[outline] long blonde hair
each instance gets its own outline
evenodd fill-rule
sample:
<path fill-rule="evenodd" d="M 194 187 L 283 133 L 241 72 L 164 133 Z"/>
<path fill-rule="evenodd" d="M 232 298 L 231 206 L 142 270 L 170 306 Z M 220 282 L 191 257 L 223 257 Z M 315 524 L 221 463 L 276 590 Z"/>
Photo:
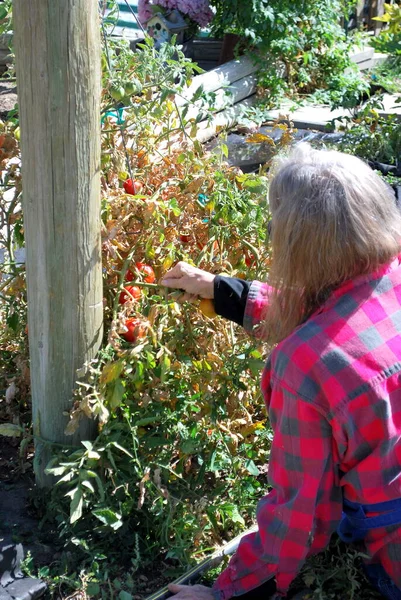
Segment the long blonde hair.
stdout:
<path fill-rule="evenodd" d="M 308 318 L 326 299 L 330 291 L 345 281 L 359 275 L 372 272 L 398 254 L 401 249 L 401 213 L 397 210 L 392 192 L 380 177 L 361 160 L 353 156 L 334 151 L 314 150 L 307 144 L 301 143 L 296 146 L 287 158 L 278 159 L 273 169 L 274 174 L 269 191 L 269 199 L 272 216 L 271 240 L 273 253 L 269 281 L 274 288 L 266 317 L 266 331 L 271 341 L 279 341 L 291 333 L 295 327 Z"/>

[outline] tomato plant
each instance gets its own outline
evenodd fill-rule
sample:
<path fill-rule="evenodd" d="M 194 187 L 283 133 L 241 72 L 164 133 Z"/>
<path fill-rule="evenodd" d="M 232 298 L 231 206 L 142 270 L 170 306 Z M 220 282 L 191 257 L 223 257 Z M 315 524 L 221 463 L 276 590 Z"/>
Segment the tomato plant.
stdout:
<path fill-rule="evenodd" d="M 127 341 L 132 343 L 137 341 L 137 340 L 146 336 L 146 328 L 143 322 L 138 318 L 129 318 L 124 321 L 124 327 L 128 330 L 121 333 L 122 337 Z"/>
<path fill-rule="evenodd" d="M 130 178 L 125 181 L 123 185 L 124 189 L 127 194 L 136 195 L 141 193 L 143 188 L 143 184 L 139 181 Z"/>
<path fill-rule="evenodd" d="M 138 270 L 143 276 L 143 280 L 147 283 L 153 283 L 156 279 L 154 271 L 152 267 L 143 263 L 137 261 L 136 266 Z"/>
<path fill-rule="evenodd" d="M 119 304 L 124 304 L 129 301 L 134 300 L 139 300 L 141 296 L 141 291 L 139 287 L 137 286 L 125 286 L 119 296 Z"/>
<path fill-rule="evenodd" d="M 134 556 L 136 534 L 142 559 L 150 562 L 157 548 L 176 564 L 186 564 L 218 539 L 235 534 L 250 524 L 251 507 L 255 505 L 264 486 L 261 470 L 268 457 L 270 443 L 257 377 L 263 363 L 264 347 L 256 340 L 252 340 L 240 329 L 220 319 L 210 320 L 194 305 L 179 306 L 175 293 L 161 288 L 156 282 L 177 260 L 186 260 L 215 273 L 237 274 L 244 271 L 244 237 L 260 253 L 266 239 L 266 187 L 263 175 L 244 174 L 228 165 L 219 153 L 208 153 L 196 140 L 196 126 L 178 115 L 175 101 L 197 68 L 175 48 L 167 45 L 158 54 L 149 41 L 136 54 L 124 49 L 124 42 L 110 42 L 103 79 L 102 108 L 102 255 L 104 278 L 104 343 L 96 359 L 87 368 L 85 380 L 78 383 L 65 434 L 74 434 L 83 416 L 97 419 L 98 436 L 75 450 L 57 452 L 48 469 L 56 469 L 58 479 L 47 510 L 56 515 L 65 544 L 74 542 L 80 568 L 93 563 L 94 557 L 108 556 L 99 568 L 114 574 L 121 564 L 121 556 Z M 1 348 L 26 349 L 25 320 L 15 319 L 26 310 L 23 270 L 14 263 L 2 293 L 13 301 L 7 304 L 9 328 Z M 142 85 L 141 95 L 133 95 L 123 110 L 110 94 L 112 84 L 136 77 Z M 125 190 L 127 179 L 141 184 L 148 195 L 146 202 Z M 15 219 L 15 235 L 24 236 L 21 215 L 10 200 L 9 219 Z M 14 200 L 20 195 L 19 166 L 14 165 L 4 162 L 16 190 Z M 19 155 L 13 127 L 6 133 L 2 150 L 7 151 L 10 138 L 16 144 L 10 155 Z M 262 260 L 254 271 L 261 277 L 267 275 Z"/>

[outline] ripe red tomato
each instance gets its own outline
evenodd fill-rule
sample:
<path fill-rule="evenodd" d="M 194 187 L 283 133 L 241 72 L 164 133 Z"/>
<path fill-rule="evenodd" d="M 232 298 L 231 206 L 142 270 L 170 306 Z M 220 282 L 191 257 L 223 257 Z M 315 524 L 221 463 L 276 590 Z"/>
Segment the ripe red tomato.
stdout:
<path fill-rule="evenodd" d="M 123 184 L 124 189 L 127 194 L 135 195 L 140 194 L 143 188 L 143 184 L 140 181 L 129 178 Z"/>
<path fill-rule="evenodd" d="M 121 334 L 123 338 L 127 341 L 132 343 L 146 336 L 146 329 L 143 323 L 140 319 L 136 318 L 130 318 L 126 319 L 124 325 L 127 327 L 128 331 Z"/>
<path fill-rule="evenodd" d="M 245 257 L 245 263 L 247 267 L 251 267 L 255 262 L 255 257 L 253 254 L 249 255 L 247 254 Z"/>
<path fill-rule="evenodd" d="M 141 296 L 141 291 L 139 287 L 137 286 L 125 286 L 120 294 L 119 299 L 119 304 L 124 304 L 129 301 L 132 300 L 138 300 Z"/>
<path fill-rule="evenodd" d="M 156 280 L 155 274 L 153 268 L 148 265 L 145 264 L 140 262 L 136 262 L 136 267 L 139 271 L 145 275 L 143 280 L 147 283 L 152 283 Z"/>
<path fill-rule="evenodd" d="M 184 233 L 180 234 L 180 241 L 183 243 L 188 243 L 190 240 L 191 235 L 188 233 Z"/>

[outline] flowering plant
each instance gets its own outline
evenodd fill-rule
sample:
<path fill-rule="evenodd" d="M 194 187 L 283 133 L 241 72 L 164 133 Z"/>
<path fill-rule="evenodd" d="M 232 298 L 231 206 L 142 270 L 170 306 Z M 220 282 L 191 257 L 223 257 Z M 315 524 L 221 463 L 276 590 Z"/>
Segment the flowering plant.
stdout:
<path fill-rule="evenodd" d="M 177 9 L 189 23 L 191 25 L 195 25 L 200 27 L 204 27 L 208 25 L 214 16 L 209 4 L 209 0 L 139 0 L 138 5 L 138 17 L 143 25 L 157 12 L 167 13 Z"/>

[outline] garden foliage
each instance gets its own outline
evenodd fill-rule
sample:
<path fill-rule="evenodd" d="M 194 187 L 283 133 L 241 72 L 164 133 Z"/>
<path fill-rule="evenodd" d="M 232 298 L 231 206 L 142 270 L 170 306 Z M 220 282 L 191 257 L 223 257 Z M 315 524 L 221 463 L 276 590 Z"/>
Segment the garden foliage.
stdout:
<path fill-rule="evenodd" d="M 100 598 L 102 584 L 125 586 L 138 590 L 132 579 L 139 567 L 146 568 L 158 554 L 167 577 L 251 524 L 257 502 L 267 489 L 266 476 L 271 434 L 258 384 L 267 348 L 230 323 L 205 317 L 196 305 L 179 305 L 176 294 L 157 285 L 161 277 L 177 260 L 186 260 L 212 272 L 247 278 L 266 278 L 269 266 L 267 182 L 263 169 L 258 175 L 244 174 L 226 163 L 228 148 L 222 143 L 215 152 L 206 152 L 196 139 L 200 118 L 207 114 L 214 97 L 198 89 L 188 98 L 185 89 L 199 69 L 174 45 L 165 45 L 157 52 L 149 39 L 134 54 L 124 42 L 109 41 L 104 31 L 102 114 L 102 239 L 105 333 L 104 344 L 96 359 L 83 369 L 65 430 L 72 434 L 81 418 L 97 418 L 100 427 L 97 438 L 73 449 L 57 450 L 47 470 L 59 479 L 43 512 L 43 521 L 54 519 L 67 550 L 72 548 L 81 572 L 91 572 L 81 584 Z M 24 266 L 15 257 L 15 249 L 23 244 L 18 122 L 13 115 L 0 131 L 1 186 L 0 219 L 6 258 L 0 268 L 0 313 L 5 326 L 0 333 L 0 381 L 9 394 L 2 420 L 12 419 L 19 432 L 25 431 L 21 454 L 30 447 L 29 420 L 29 383 Z M 328 83 L 329 72 L 338 73 L 347 67 L 346 42 L 336 26 L 340 3 L 317 1 L 310 3 L 291 3 L 259 3 L 270 25 L 264 34 L 255 14 L 248 21 L 249 31 L 239 29 L 240 3 L 231 2 L 236 32 L 247 36 L 256 44 L 270 44 L 271 54 L 285 66 L 287 82 L 266 67 L 264 78 L 271 91 L 281 86 L 306 91 Z M 291 127 L 276 125 L 285 130 L 278 146 L 270 139 L 273 154 L 292 141 Z M 223 13 L 217 5 L 217 24 Z"/>
<path fill-rule="evenodd" d="M 261 69 L 260 81 L 261 95 L 267 104 L 274 104 L 282 94 L 309 94 L 317 90 L 327 90 L 326 100 L 333 100 L 338 106 L 346 102 L 356 104 L 369 87 L 359 76 L 358 70 L 349 57 L 349 51 L 354 41 L 347 34 L 340 20 L 348 15 L 352 3 L 341 0 L 313 0 L 306 2 L 302 0 L 254 0 L 250 3 L 239 0 L 211 0 L 217 14 L 212 23 L 212 30 L 217 35 L 227 32 L 235 33 L 249 46 L 255 50 L 255 57 L 259 57 Z"/>
<path fill-rule="evenodd" d="M 265 352 L 259 341 L 248 338 L 240 329 L 220 319 L 210 320 L 193 305 L 180 306 L 175 295 L 157 285 L 159 278 L 180 258 L 209 270 L 244 277 L 265 277 L 268 267 L 266 178 L 262 175 L 246 175 L 226 164 L 226 146 L 208 154 L 196 140 L 196 118 L 189 116 L 196 101 L 197 114 L 203 105 L 202 89 L 185 101 L 183 92 L 197 68 L 173 45 L 166 45 L 157 53 L 150 40 L 133 53 L 122 43 L 106 41 L 103 59 L 104 82 L 102 120 L 102 240 L 103 248 L 105 340 L 98 358 L 87 367 L 87 377 L 76 392 L 66 431 L 71 434 L 81 417 L 99 419 L 98 439 L 56 455 L 49 469 L 58 479 L 44 518 L 55 517 L 65 544 L 75 544 L 75 555 L 83 568 L 96 558 L 103 569 L 143 567 L 155 554 L 182 564 L 251 524 L 256 502 L 266 490 L 266 467 L 271 437 L 259 389 L 259 378 Z M 10 143 L 10 152 L 4 154 L 3 183 L 11 189 L 10 206 L 3 200 L 8 239 L 9 261 L 3 265 L 2 306 L 8 326 L 1 336 L 2 357 L 9 356 L 8 377 L 19 370 L 13 360 L 27 361 L 26 296 L 23 265 L 16 265 L 13 253 L 16 236 L 23 243 L 18 142 L 15 138 L 15 124 L 11 121 L 5 128 L 4 146 Z M 135 299 L 121 304 L 121 291 L 128 283 L 140 290 Z M 137 319 L 138 326 L 126 342 L 129 319 Z M 25 416 L 13 404 L 17 421 L 28 426 Z M 13 384 L 20 388 L 21 378 L 16 374 Z M 156 281 L 148 274 L 154 269 Z M 27 433 L 25 447 L 32 439 Z M 147 272 L 138 263 L 149 265 Z"/>
<path fill-rule="evenodd" d="M 104 553 L 111 536 L 118 536 L 119 553 L 124 546 L 128 557 L 137 537 L 144 558 L 156 550 L 182 561 L 245 526 L 265 485 L 263 473 L 268 454 L 270 434 L 266 425 L 258 384 L 264 349 L 226 322 L 208 320 L 194 305 L 179 306 L 175 295 L 157 285 L 157 280 L 179 259 L 190 261 L 208 270 L 243 276 L 266 273 L 269 251 L 264 246 L 267 215 L 265 178 L 241 173 L 225 164 L 225 148 L 207 155 L 195 139 L 195 122 L 186 120 L 187 106 L 176 107 L 194 67 L 174 46 L 164 46 L 158 55 L 150 41 L 134 54 L 125 53 L 108 42 L 105 78 L 103 141 L 103 196 L 102 205 L 106 338 L 99 358 L 88 367 L 88 379 L 78 392 L 67 430 L 71 433 L 82 416 L 98 417 L 100 426 L 99 438 L 72 453 L 57 458 L 50 471 L 59 478 L 58 488 L 69 498 L 69 517 L 63 522 L 62 531 L 84 549 L 95 548 Z M 124 76 L 123 86 L 133 77 L 143 88 L 114 118 L 110 104 L 110 80 Z M 138 297 L 122 304 L 120 293 L 126 281 L 140 289 Z M 156 272 L 156 283 L 137 270 L 138 263 L 147 264 Z M 137 195 L 127 194 L 122 184 L 131 175 L 137 183 Z M 124 340 L 128 320 L 135 317 L 139 333 Z"/>

